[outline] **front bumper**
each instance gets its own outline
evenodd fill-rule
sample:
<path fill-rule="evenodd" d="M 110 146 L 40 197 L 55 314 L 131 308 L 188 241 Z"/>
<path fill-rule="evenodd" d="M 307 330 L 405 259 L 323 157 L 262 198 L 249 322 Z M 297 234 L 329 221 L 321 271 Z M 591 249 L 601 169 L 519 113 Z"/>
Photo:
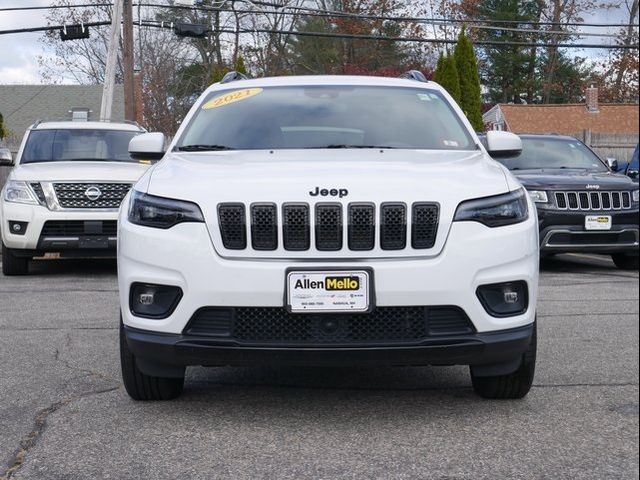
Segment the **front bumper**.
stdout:
<path fill-rule="evenodd" d="M 511 373 L 519 366 L 521 356 L 530 344 L 535 325 L 531 325 L 495 332 L 460 335 L 427 340 L 415 345 L 375 347 L 326 347 L 242 346 L 229 341 L 188 335 L 155 333 L 124 326 L 123 331 L 129 348 L 138 361 L 138 367 L 148 375 L 163 376 L 181 376 L 183 367 L 195 365 L 210 366 L 248 366 L 267 365 L 328 366 L 378 366 L 471 365 L 477 370 L 473 373 L 481 375 L 497 375 Z"/>
<path fill-rule="evenodd" d="M 128 327 L 160 333 L 181 335 L 195 312 L 204 307 L 284 307 L 286 271 L 290 268 L 357 269 L 368 268 L 372 270 L 375 288 L 375 307 L 454 306 L 464 310 L 478 333 L 510 329 L 532 324 L 535 318 L 539 257 L 536 220 L 532 217 L 520 224 L 492 229 L 475 222 L 456 222 L 450 227 L 445 247 L 439 255 L 430 258 L 356 259 L 345 260 L 338 257 L 334 261 L 241 259 L 224 259 L 215 252 L 207 226 L 200 223 L 184 223 L 167 230 L 154 229 L 131 224 L 124 214 L 120 217 L 118 235 L 118 282 L 123 323 Z M 180 287 L 183 296 L 172 314 L 162 319 L 141 318 L 130 311 L 129 296 L 131 284 L 138 283 Z M 529 291 L 529 309 L 520 315 L 499 318 L 488 314 L 475 293 L 480 285 L 525 281 Z"/>
<path fill-rule="evenodd" d="M 11 203 L 3 201 L 0 204 L 0 227 L 2 242 L 9 248 L 21 251 L 26 256 L 34 256 L 48 252 L 58 252 L 71 255 L 74 253 L 83 252 L 88 255 L 95 255 L 101 253 L 115 255 L 117 239 L 113 232 L 106 233 L 101 230 L 103 222 L 116 222 L 118 215 L 118 211 L 91 211 L 87 210 L 69 211 L 51 211 L 46 206 Z M 59 233 L 51 235 L 43 235 L 43 228 L 46 222 L 86 222 L 86 230 L 82 229 L 72 233 Z M 14 234 L 9 227 L 9 223 L 15 221 L 27 223 L 26 233 L 20 235 Z"/>
<path fill-rule="evenodd" d="M 596 212 L 582 211 L 573 212 L 538 209 L 538 214 L 541 244 L 540 248 L 542 253 L 572 253 L 587 252 L 607 254 L 614 253 L 637 253 L 640 239 L 639 226 L 639 209 L 622 211 L 600 211 Z M 612 230 L 601 231 L 585 230 L 585 215 L 606 215 L 612 217 Z"/>

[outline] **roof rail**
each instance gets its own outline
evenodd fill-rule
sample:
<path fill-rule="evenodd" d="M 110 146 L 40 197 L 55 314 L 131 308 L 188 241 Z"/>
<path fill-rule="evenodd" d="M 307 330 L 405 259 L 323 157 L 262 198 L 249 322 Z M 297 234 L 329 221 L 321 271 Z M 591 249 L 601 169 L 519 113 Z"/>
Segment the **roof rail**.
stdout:
<path fill-rule="evenodd" d="M 226 73 L 219 83 L 223 84 L 228 83 L 233 81 L 244 80 L 248 80 L 249 78 L 248 76 L 242 73 L 235 71 L 231 71 L 227 73 Z"/>
<path fill-rule="evenodd" d="M 423 82 L 428 82 L 428 81 L 424 74 L 421 72 L 417 70 L 411 70 L 402 74 L 399 78 L 408 79 Z"/>
<path fill-rule="evenodd" d="M 104 123 L 115 123 L 126 124 L 138 127 L 141 130 L 146 130 L 137 121 L 127 120 L 117 120 L 113 119 L 109 120 L 103 119 L 90 119 L 89 122 Z M 59 119 L 37 119 L 31 128 L 37 128 L 40 124 L 45 123 L 66 122 L 70 122 L 71 120 L 57 118 Z"/>

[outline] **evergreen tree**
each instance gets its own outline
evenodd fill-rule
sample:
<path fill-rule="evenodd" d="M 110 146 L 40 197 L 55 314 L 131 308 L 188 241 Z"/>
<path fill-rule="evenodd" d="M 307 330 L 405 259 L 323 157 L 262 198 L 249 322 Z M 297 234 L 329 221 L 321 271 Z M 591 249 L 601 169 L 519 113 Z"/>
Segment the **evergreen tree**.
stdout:
<path fill-rule="evenodd" d="M 433 75 L 432 80 L 433 81 L 441 85 L 441 81 L 440 76 L 442 73 L 444 58 L 444 56 L 442 52 L 441 52 L 438 59 L 437 63 L 436 68 Z"/>
<path fill-rule="evenodd" d="M 481 110 L 481 96 L 480 83 L 477 63 L 473 45 L 463 29 L 460 34 L 455 48 L 454 55 L 459 77 L 460 87 L 460 106 L 475 130 L 482 131 L 484 127 Z"/>
<path fill-rule="evenodd" d="M 247 72 L 245 63 L 243 57 L 240 55 L 238 55 L 234 67 L 234 71 L 235 71 L 242 74 L 247 75 Z"/>
<path fill-rule="evenodd" d="M 4 127 L 4 123 L 3 116 L 0 112 L 0 140 L 3 140 L 6 135 L 6 134 Z"/>
<path fill-rule="evenodd" d="M 460 80 L 458 72 L 456 60 L 453 55 L 444 56 L 442 63 L 442 72 L 439 76 L 439 83 L 453 98 L 458 104 L 461 100 L 461 93 Z"/>

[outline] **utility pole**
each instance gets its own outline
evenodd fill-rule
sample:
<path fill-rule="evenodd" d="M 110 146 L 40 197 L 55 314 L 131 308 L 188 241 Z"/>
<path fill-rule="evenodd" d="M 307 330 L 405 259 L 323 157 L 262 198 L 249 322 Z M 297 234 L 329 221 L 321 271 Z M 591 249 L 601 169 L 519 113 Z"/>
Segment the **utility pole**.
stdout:
<path fill-rule="evenodd" d="M 103 93 L 100 116 L 100 120 L 109 121 L 111 120 L 115 82 L 115 78 L 117 62 L 123 6 L 123 0 L 115 0 L 113 5 L 111 29 L 110 30 L 109 43 L 105 73 Z"/>
<path fill-rule="evenodd" d="M 131 121 L 136 121 L 135 85 L 134 74 L 134 49 L 133 26 L 132 0 L 124 0 L 123 21 L 123 57 L 124 79 L 124 91 L 125 119 Z"/>

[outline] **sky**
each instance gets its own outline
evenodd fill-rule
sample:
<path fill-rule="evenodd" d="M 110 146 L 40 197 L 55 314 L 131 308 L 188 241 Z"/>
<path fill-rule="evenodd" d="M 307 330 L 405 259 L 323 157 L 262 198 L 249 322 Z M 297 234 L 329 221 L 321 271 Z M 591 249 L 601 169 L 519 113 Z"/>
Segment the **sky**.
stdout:
<path fill-rule="evenodd" d="M 33 84 L 42 83 L 39 70 L 38 55 L 52 58 L 52 53 L 46 50 L 39 40 L 43 33 L 21 33 L 9 35 L 0 35 L 0 84 Z M 0 31 L 8 29 L 33 27 L 46 25 L 46 10 L 39 11 L 17 12 L 0 12 Z M 626 14 L 625 8 L 606 11 L 598 11 L 584 17 L 586 22 L 603 23 L 624 23 Z M 18 6 L 45 6 L 51 4 L 51 0 L 0 0 L 0 8 Z M 585 56 L 593 58 L 605 54 L 603 50 L 578 51 L 574 50 L 575 55 Z M 603 39 L 596 37 L 585 37 L 584 42 L 593 43 L 609 42 L 611 39 Z M 612 4 L 621 4 L 623 0 L 607 0 Z M 68 79 L 61 78 L 59 83 L 71 83 Z M 590 30 L 604 33 L 605 29 L 592 29 Z M 89 3 L 82 0 L 78 0 L 73 3 Z"/>

